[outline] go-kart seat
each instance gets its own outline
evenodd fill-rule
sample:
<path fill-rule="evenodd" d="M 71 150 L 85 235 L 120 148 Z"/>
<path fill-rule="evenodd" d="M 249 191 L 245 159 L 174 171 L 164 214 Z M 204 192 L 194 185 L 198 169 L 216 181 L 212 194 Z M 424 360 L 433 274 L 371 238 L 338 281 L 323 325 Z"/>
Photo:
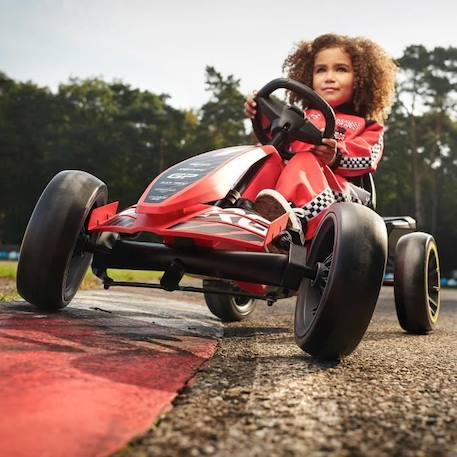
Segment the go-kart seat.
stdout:
<path fill-rule="evenodd" d="M 373 176 L 370 172 L 366 174 L 348 179 L 350 183 L 351 187 L 351 191 L 367 206 L 374 210 L 376 209 L 376 191 Z"/>

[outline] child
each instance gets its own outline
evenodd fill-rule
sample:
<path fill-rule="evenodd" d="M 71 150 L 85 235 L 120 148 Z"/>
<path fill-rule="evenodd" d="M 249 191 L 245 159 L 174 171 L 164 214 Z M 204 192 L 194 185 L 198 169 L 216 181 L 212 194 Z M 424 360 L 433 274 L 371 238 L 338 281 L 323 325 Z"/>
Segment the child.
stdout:
<path fill-rule="evenodd" d="M 369 39 L 327 34 L 318 37 L 313 42 L 301 42 L 295 51 L 286 58 L 282 69 L 288 70 L 288 77 L 310 86 L 332 106 L 336 115 L 336 129 L 334 139 L 324 139 L 322 145 L 317 146 L 296 141 L 291 144 L 291 150 L 296 153 L 288 163 L 284 164 L 274 189 L 263 190 L 257 195 L 254 205 L 256 211 L 269 220 L 274 220 L 285 212 L 289 212 L 289 225 L 295 228 L 303 228 L 307 241 L 313 237 L 320 221 L 328 208 L 336 201 L 361 201 L 351 195 L 348 179 L 375 171 L 383 153 L 383 122 L 387 116 L 386 110 L 391 106 L 394 96 L 396 66 L 392 59 L 376 44 Z M 317 110 L 307 110 L 306 115 L 319 129 L 324 127 L 323 115 Z M 252 119 L 256 115 L 255 91 L 245 102 L 245 114 Z M 303 103 L 296 94 L 290 93 L 290 101 Z"/>

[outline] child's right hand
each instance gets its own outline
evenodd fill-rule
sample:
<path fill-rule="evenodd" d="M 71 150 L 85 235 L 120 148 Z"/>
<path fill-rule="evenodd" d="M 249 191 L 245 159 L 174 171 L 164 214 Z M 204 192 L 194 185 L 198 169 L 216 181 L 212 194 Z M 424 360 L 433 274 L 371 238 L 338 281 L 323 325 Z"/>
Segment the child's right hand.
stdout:
<path fill-rule="evenodd" d="M 252 119 L 255 117 L 256 113 L 256 105 L 255 98 L 258 92 L 257 90 L 254 90 L 251 95 L 248 96 L 244 105 L 245 113 L 246 116 Z"/>

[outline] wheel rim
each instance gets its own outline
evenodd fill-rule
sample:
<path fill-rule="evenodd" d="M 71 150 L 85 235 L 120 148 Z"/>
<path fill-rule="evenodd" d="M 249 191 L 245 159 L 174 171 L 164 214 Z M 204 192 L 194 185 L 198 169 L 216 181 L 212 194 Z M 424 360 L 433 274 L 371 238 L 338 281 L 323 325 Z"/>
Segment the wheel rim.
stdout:
<path fill-rule="evenodd" d="M 82 245 L 86 243 L 80 240 L 88 240 L 85 242 L 95 243 L 97 239 L 98 234 L 87 234 L 84 229 L 80 235 L 75 249 L 69 262 L 68 268 L 65 280 L 64 291 L 64 296 L 65 300 L 74 295 L 75 290 L 79 285 L 85 274 L 92 258 L 92 254 L 84 250 Z M 77 246 L 81 244 L 81 247 Z"/>
<path fill-rule="evenodd" d="M 237 296 L 231 297 L 232 306 L 235 306 L 239 313 L 244 314 L 249 313 L 251 309 L 254 304 L 254 300 L 250 298 Z"/>
<path fill-rule="evenodd" d="M 84 278 L 86 272 L 92 259 L 93 253 L 85 251 L 87 244 L 94 245 L 100 235 L 99 233 L 88 233 L 88 223 L 93 209 L 103 205 L 107 201 L 102 197 L 104 196 L 100 194 L 88 211 L 86 209 L 81 229 L 77 238 L 75 244 L 71 257 L 68 262 L 66 269 L 64 280 L 63 295 L 64 300 L 68 301 L 72 299 Z"/>
<path fill-rule="evenodd" d="M 312 246 L 309 261 L 309 265 L 316 265 L 321 264 L 320 271 L 318 269 L 318 277 L 313 281 L 309 281 L 306 294 L 306 298 L 304 303 L 303 326 L 304 331 L 310 327 L 318 312 L 319 306 L 322 302 L 326 287 L 331 271 L 333 257 L 335 238 L 335 227 L 333 218 L 328 217 L 319 231 L 319 239 L 316 239 L 314 245 Z"/>
<path fill-rule="evenodd" d="M 436 323 L 437 322 L 440 309 L 440 274 L 438 253 L 435 244 L 431 243 L 427 253 L 426 266 L 426 275 L 425 288 L 428 312 L 432 323 Z"/>

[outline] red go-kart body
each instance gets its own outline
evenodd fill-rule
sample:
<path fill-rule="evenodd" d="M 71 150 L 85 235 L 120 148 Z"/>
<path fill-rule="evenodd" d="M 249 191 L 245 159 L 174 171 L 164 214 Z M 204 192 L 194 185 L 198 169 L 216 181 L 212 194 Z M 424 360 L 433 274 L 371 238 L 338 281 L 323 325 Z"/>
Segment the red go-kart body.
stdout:
<path fill-rule="evenodd" d="M 247 189 L 244 195 L 253 196 L 263 188 L 274 188 L 280 169 L 279 164 L 282 160 L 273 145 L 230 147 L 205 153 L 188 159 L 173 166 L 161 174 L 149 185 L 137 204 L 119 213 L 117 202 L 94 209 L 91 216 L 88 227 L 88 232 L 115 232 L 128 235 L 150 232 L 161 237 L 166 245 L 174 245 L 177 239 L 190 239 L 195 246 L 206 247 L 218 250 L 234 249 L 264 252 L 267 243 L 286 227 L 287 216 L 281 218 L 273 224 L 252 211 L 240 208 L 221 208 L 213 204 L 224 198 L 232 187 L 247 171 L 250 167 L 262 160 L 264 164 Z"/>

